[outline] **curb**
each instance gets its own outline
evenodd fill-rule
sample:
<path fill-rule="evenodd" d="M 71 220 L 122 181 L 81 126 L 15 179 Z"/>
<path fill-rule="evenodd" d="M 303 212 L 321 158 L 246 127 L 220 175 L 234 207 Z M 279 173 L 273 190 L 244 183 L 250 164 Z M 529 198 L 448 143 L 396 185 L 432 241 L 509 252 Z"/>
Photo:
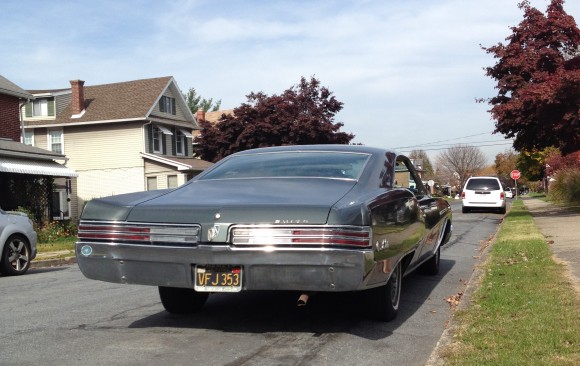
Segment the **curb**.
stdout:
<path fill-rule="evenodd" d="M 66 265 L 75 264 L 77 263 L 76 257 L 72 256 L 74 257 L 68 257 L 53 259 L 41 260 L 35 261 L 33 260 L 30 265 L 30 269 L 46 268 L 62 266 Z"/>

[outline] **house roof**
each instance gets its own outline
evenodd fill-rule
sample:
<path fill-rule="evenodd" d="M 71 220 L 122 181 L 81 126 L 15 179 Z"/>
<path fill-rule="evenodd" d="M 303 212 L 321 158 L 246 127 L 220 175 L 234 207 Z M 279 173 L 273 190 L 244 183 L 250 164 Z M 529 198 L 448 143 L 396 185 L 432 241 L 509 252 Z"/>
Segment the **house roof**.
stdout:
<path fill-rule="evenodd" d="M 67 167 L 54 161 L 43 161 L 28 159 L 5 157 L 0 156 L 0 172 L 7 173 L 19 174 L 38 175 L 56 177 L 78 177 L 78 173 Z"/>
<path fill-rule="evenodd" d="M 169 86 L 175 95 L 182 95 L 172 76 L 146 79 L 90 86 L 84 86 L 85 111 L 79 118 L 71 118 L 72 113 L 70 104 L 52 120 L 25 121 L 27 126 L 61 125 L 92 123 L 119 122 L 137 120 L 144 120 L 148 118 L 162 94 Z M 179 104 L 186 109 L 186 121 L 181 120 L 167 119 L 167 122 L 188 127 L 195 127 L 195 120 L 182 98 L 176 97 Z M 41 94 L 55 92 L 62 92 L 62 88 L 57 90 L 36 90 L 35 94 Z"/>
<path fill-rule="evenodd" d="M 0 139 L 0 156 L 9 156 L 21 158 L 26 158 L 42 160 L 65 160 L 66 156 L 62 154 L 55 153 L 51 151 L 28 145 L 18 142 L 6 139 Z"/>
<path fill-rule="evenodd" d="M 204 160 L 194 158 L 190 158 L 186 157 L 181 158 L 173 156 L 163 156 L 145 153 L 141 153 L 142 158 L 165 164 L 177 168 L 178 171 L 202 171 L 208 168 L 214 164 Z"/>
<path fill-rule="evenodd" d="M 233 109 L 228 109 L 226 110 L 222 110 L 210 112 L 206 112 L 205 115 L 205 120 L 213 124 L 217 123 L 217 122 L 221 117 L 223 114 L 227 115 L 231 115 L 235 114 Z"/>
<path fill-rule="evenodd" d="M 26 174 L 65 177 L 75 177 L 79 175 L 76 172 L 65 166 L 54 161 L 55 160 L 66 160 L 64 155 L 56 153 L 10 140 L 0 139 L 0 172 L 7 173 Z"/>
<path fill-rule="evenodd" d="M 71 89 L 69 88 L 65 88 L 61 89 L 53 89 L 35 90 L 28 90 L 29 93 L 34 94 L 53 94 L 60 93 L 68 91 L 70 94 Z"/>
<path fill-rule="evenodd" d="M 33 96 L 28 92 L 21 88 L 4 77 L 0 74 L 0 94 L 4 94 L 9 95 L 20 98 L 29 99 L 33 99 Z"/>

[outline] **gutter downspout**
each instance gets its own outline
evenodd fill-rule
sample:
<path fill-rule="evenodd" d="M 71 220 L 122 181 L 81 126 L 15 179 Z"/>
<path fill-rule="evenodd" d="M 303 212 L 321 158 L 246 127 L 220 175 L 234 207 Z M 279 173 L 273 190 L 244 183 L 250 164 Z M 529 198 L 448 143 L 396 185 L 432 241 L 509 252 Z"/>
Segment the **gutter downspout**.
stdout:
<path fill-rule="evenodd" d="M 26 98 L 26 102 L 19 102 L 19 113 L 20 133 L 20 142 L 23 143 L 24 143 L 25 135 L 25 130 L 23 120 L 22 111 L 22 107 L 29 103 L 31 99 L 30 98 Z"/>
<path fill-rule="evenodd" d="M 142 140 L 144 149 L 143 149 L 146 154 L 147 152 L 147 145 L 148 141 L 147 141 L 145 132 L 146 126 L 151 125 L 153 121 L 149 120 L 148 122 L 142 125 Z M 145 171 L 145 160 L 146 159 L 142 158 L 143 170 L 144 175 L 143 178 L 143 191 L 147 191 L 147 179 Z"/>

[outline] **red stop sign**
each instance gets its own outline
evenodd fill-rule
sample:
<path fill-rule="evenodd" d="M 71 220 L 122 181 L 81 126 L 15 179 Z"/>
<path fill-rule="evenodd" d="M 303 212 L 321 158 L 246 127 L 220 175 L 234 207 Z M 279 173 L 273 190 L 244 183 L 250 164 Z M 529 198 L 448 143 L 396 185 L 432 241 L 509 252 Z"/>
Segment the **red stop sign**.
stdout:
<path fill-rule="evenodd" d="M 511 178 L 515 180 L 519 179 L 521 175 L 521 173 L 517 170 L 512 170 L 510 174 Z"/>

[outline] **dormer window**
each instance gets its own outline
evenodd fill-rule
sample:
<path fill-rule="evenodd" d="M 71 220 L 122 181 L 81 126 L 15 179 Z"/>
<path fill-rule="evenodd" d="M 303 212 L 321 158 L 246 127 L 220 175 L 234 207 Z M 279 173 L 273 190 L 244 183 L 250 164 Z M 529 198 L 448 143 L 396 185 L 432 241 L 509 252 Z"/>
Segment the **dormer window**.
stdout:
<path fill-rule="evenodd" d="M 36 100 L 32 102 L 32 114 L 34 117 L 41 116 L 48 116 L 48 104 L 46 99 L 42 99 L 40 100 Z"/>
<path fill-rule="evenodd" d="M 37 99 L 27 103 L 25 107 L 26 117 L 46 117 L 55 115 L 55 107 L 54 98 L 40 98 L 42 99 Z"/>
<path fill-rule="evenodd" d="M 175 98 L 166 96 L 162 96 L 160 100 L 159 101 L 159 106 L 160 112 L 166 113 L 169 114 L 176 115 L 176 102 Z"/>

